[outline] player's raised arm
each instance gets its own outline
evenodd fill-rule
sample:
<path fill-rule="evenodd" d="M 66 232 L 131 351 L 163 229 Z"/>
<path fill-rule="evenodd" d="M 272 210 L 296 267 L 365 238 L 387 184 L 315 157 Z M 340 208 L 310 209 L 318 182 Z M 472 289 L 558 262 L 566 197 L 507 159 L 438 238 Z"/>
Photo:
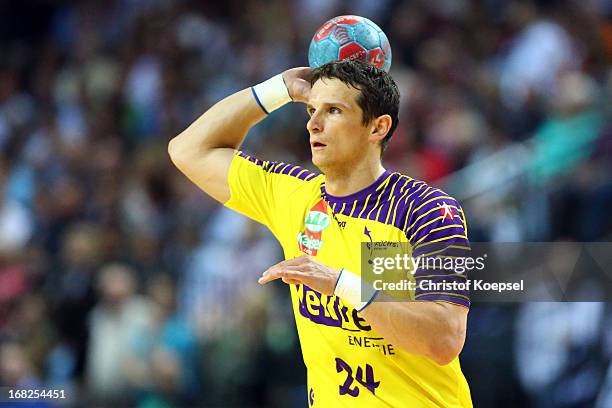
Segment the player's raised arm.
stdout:
<path fill-rule="evenodd" d="M 228 179 L 229 170 L 234 152 L 241 144 L 250 128 L 265 118 L 268 113 L 290 101 L 306 102 L 310 91 L 310 84 L 308 80 L 310 68 L 292 68 L 256 86 L 242 90 L 225 98 L 210 108 L 186 129 L 170 141 L 168 148 L 170 157 L 179 170 L 206 193 L 219 202 L 224 203 L 230 198 Z"/>

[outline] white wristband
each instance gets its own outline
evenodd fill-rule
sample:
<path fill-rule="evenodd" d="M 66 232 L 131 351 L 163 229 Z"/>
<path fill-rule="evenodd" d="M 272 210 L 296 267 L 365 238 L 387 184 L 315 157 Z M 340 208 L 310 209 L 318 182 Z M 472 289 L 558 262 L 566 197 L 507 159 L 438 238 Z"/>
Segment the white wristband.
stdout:
<path fill-rule="evenodd" d="M 261 83 L 251 87 L 254 96 L 257 102 L 264 111 L 267 114 L 292 101 L 287 88 L 282 77 L 282 74 L 278 74 L 267 80 Z"/>
<path fill-rule="evenodd" d="M 348 303 L 359 312 L 361 311 L 373 301 L 378 291 L 376 290 L 370 285 L 362 281 L 362 279 L 349 271 L 342 269 L 334 290 L 334 294 Z"/>

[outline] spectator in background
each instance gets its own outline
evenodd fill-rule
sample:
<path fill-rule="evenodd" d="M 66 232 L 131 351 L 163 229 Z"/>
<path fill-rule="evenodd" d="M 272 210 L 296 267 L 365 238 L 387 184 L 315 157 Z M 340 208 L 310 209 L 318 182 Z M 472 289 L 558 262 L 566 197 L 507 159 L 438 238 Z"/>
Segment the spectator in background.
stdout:
<path fill-rule="evenodd" d="M 580 65 L 582 57 L 579 53 L 573 40 L 565 29 L 555 17 L 555 8 L 538 7 L 535 2 L 512 2 L 508 7 L 510 20 L 521 30 L 514 39 L 508 53 L 503 62 L 500 74 L 500 89 L 503 102 L 512 109 L 518 110 L 525 106 L 529 99 L 535 97 L 553 98 L 556 80 L 559 74 L 569 69 L 574 69 Z"/>
<path fill-rule="evenodd" d="M 8 193 L 8 183 L 11 167 L 0 151 L 0 333 L 11 318 L 12 314 L 17 310 L 16 305 L 20 297 L 26 294 L 31 287 L 31 280 L 29 276 L 29 271 L 23 257 L 33 231 L 34 226 L 28 210 L 17 200 Z"/>
<path fill-rule="evenodd" d="M 593 405 L 601 387 L 606 367 L 601 340 L 604 329 L 606 303 L 597 302 L 535 302 L 520 306 L 517 322 L 515 346 L 516 356 L 515 362 L 521 384 L 527 392 L 533 406 L 540 408 L 578 408 Z"/>
<path fill-rule="evenodd" d="M 22 344 L 18 341 L 7 340 L 0 343 L 0 382 L 3 386 L 7 386 L 16 389 L 26 389 L 30 388 L 37 389 L 44 387 L 44 384 L 36 374 Z"/>
<path fill-rule="evenodd" d="M 96 400 L 112 403 L 125 402 L 129 401 L 126 392 L 129 388 L 126 374 L 124 370 L 124 363 L 130 354 L 132 343 L 137 333 L 142 333 L 145 327 L 151 325 L 152 313 L 152 307 L 146 299 L 136 293 L 137 289 L 137 284 L 135 280 L 135 271 L 123 264 L 107 264 L 101 268 L 97 282 L 97 290 L 101 299 L 91 312 L 89 335 L 90 340 L 87 356 L 86 377 L 88 386 Z"/>
<path fill-rule="evenodd" d="M 70 354 L 69 360 L 74 361 L 71 375 L 80 375 L 84 372 L 85 356 L 87 351 L 89 335 L 88 323 L 89 315 L 96 301 L 96 296 L 94 287 L 95 271 L 100 265 L 102 253 L 100 230 L 95 224 L 81 222 L 62 227 L 64 231 L 60 239 L 60 256 L 51 267 L 51 273 L 46 280 L 45 291 L 50 297 L 54 320 L 58 328 L 62 344 L 66 352 Z"/>
<path fill-rule="evenodd" d="M 18 339 L 25 355 L 31 364 L 32 372 L 37 376 L 41 378 L 46 378 L 49 361 L 48 357 L 57 343 L 57 331 L 50 318 L 48 311 L 48 306 L 44 298 L 38 293 L 29 294 L 21 298 L 14 314 L 5 331 L 5 333 L 16 339 Z"/>
<path fill-rule="evenodd" d="M 587 75 L 578 71 L 570 71 L 559 76 L 555 97 L 552 101 L 552 113 L 536 131 L 533 141 L 534 145 L 534 154 L 532 160 L 532 172 L 535 183 L 541 185 L 555 181 L 560 184 L 561 180 L 553 180 L 559 176 L 564 176 L 586 160 L 591 157 L 597 139 L 604 124 L 604 118 L 596 104 L 598 97 L 598 89 L 593 79 Z"/>
<path fill-rule="evenodd" d="M 549 209 L 540 216 L 542 222 L 550 222 L 550 236 L 571 236 L 581 239 L 595 239 L 595 237 L 581 236 L 583 219 L 589 216 L 582 210 L 592 204 L 589 199 L 580 200 L 581 181 L 584 177 L 584 163 L 592 157 L 605 121 L 604 117 L 597 104 L 599 91 L 594 80 L 584 73 L 573 71 L 560 75 L 552 113 L 536 131 L 533 140 L 533 154 L 530 167 L 531 182 L 537 188 L 547 184 L 552 193 L 548 201 Z"/>
<path fill-rule="evenodd" d="M 32 235 L 34 227 L 31 215 L 27 208 L 17 199 L 9 194 L 9 177 L 11 173 L 9 164 L 0 152 L 0 258 L 3 254 L 7 256 L 23 249 Z"/>
<path fill-rule="evenodd" d="M 175 290 L 173 281 L 169 275 L 160 273 L 150 279 L 147 290 L 148 299 L 151 309 L 150 320 L 147 325 L 137 326 L 132 333 L 130 348 L 123 362 L 123 368 L 129 388 L 139 396 L 138 400 L 142 406 L 157 406 L 161 404 L 174 404 L 185 405 L 197 395 L 200 379 L 199 375 L 201 360 L 195 335 L 185 321 L 175 313 Z"/>

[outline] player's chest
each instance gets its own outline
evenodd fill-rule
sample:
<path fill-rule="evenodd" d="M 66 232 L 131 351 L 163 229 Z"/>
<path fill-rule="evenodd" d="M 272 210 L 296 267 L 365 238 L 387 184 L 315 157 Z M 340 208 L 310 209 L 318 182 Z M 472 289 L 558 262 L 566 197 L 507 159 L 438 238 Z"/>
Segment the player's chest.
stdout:
<path fill-rule="evenodd" d="M 395 227 L 368 219 L 352 217 L 334 211 L 323 199 L 314 202 L 296 213 L 296 219 L 301 221 L 294 224 L 289 232 L 289 237 L 293 236 L 293 244 L 286 245 L 285 250 L 293 257 L 305 254 L 315 257 L 320 261 L 329 265 L 340 265 L 344 267 L 352 267 L 357 269 L 361 259 L 362 249 L 366 247 L 369 243 L 385 241 L 397 242 L 405 240 L 405 236 Z"/>

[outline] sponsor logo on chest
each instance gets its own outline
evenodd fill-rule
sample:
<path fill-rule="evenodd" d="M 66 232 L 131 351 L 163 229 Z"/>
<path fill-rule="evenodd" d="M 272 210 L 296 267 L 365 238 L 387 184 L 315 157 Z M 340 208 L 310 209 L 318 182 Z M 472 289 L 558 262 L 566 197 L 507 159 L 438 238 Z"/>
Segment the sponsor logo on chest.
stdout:
<path fill-rule="evenodd" d="M 310 209 L 305 218 L 304 223 L 304 231 L 300 231 L 297 236 L 299 250 L 304 253 L 311 256 L 316 256 L 323 244 L 322 235 L 323 230 L 327 228 L 330 223 L 330 219 L 325 201 L 321 199 Z"/>
<path fill-rule="evenodd" d="M 330 222 L 330 217 L 325 213 L 318 210 L 312 210 L 308 212 L 308 213 L 305 219 L 305 228 L 310 231 L 316 233 L 322 231 L 329 226 Z"/>

